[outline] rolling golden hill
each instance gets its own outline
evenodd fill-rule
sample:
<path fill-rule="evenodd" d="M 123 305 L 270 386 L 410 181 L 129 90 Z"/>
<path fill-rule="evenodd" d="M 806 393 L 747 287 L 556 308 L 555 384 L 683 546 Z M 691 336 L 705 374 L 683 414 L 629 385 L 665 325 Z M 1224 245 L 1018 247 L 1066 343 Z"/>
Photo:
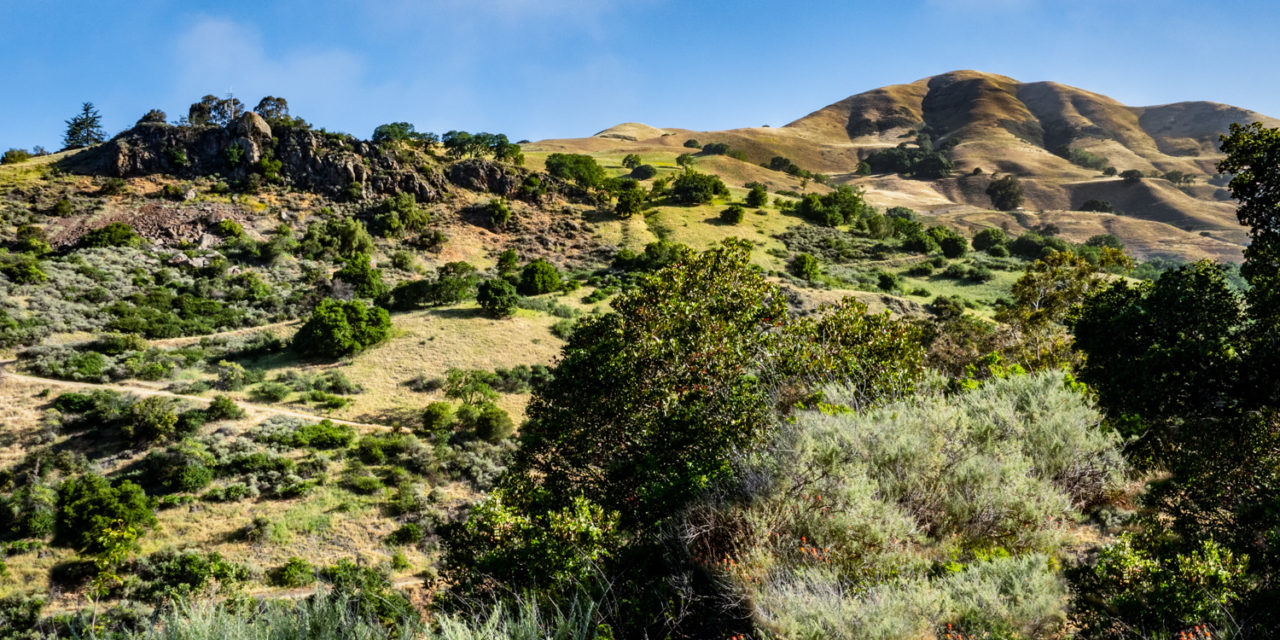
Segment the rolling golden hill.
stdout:
<path fill-rule="evenodd" d="M 982 224 L 1021 228 L 1030 217 L 1058 225 L 1069 238 L 1075 233 L 1114 232 L 1140 257 L 1160 255 L 1184 259 L 1213 258 L 1238 261 L 1245 236 L 1234 215 L 1235 206 L 1216 171 L 1218 138 L 1232 123 L 1261 121 L 1269 126 L 1280 126 L 1280 120 L 1232 106 L 1207 101 L 1134 108 L 1099 94 L 1052 82 L 1023 83 L 1008 77 L 975 71 L 955 71 L 906 84 L 883 87 L 851 96 L 777 128 L 759 127 L 703 132 L 626 122 L 586 138 L 542 141 L 525 146 L 527 150 L 615 155 L 630 153 L 668 155 L 684 152 L 683 141 L 722 142 L 745 155 L 746 163 L 757 165 L 782 155 L 804 169 L 830 175 L 834 182 L 861 186 L 877 206 L 903 206 L 938 215 L 945 221 L 967 220 L 966 227 Z M 919 132 L 929 133 L 936 148 L 945 148 L 955 168 L 949 177 L 933 180 L 912 179 L 894 174 L 858 175 L 857 166 L 873 152 L 905 144 L 913 147 Z M 985 190 L 994 176 L 1017 175 L 1027 194 L 1021 212 L 994 212 Z M 752 179 L 775 176 L 772 187 L 790 183 L 777 172 L 732 168 L 719 159 L 698 166 L 720 174 L 734 187 Z M 1149 176 L 1134 184 L 1066 160 L 1067 150 L 1092 154 L 1120 172 L 1133 169 Z M 1079 210 L 1087 200 L 1106 200 L 1122 215 L 1108 216 Z M 1175 171 L 1190 177 L 1190 183 L 1176 184 L 1160 177 Z"/>

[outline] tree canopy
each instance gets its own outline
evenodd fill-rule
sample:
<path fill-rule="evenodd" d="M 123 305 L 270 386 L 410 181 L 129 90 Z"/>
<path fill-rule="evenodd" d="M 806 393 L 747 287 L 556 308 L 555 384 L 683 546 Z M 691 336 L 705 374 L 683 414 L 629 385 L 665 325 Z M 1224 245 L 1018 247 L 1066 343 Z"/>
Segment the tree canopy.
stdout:
<path fill-rule="evenodd" d="M 97 110 L 91 102 L 84 102 L 79 113 L 66 121 L 66 128 L 63 139 L 65 149 L 73 149 L 80 148 L 103 142 L 107 137 L 101 125 L 101 116 Z"/>

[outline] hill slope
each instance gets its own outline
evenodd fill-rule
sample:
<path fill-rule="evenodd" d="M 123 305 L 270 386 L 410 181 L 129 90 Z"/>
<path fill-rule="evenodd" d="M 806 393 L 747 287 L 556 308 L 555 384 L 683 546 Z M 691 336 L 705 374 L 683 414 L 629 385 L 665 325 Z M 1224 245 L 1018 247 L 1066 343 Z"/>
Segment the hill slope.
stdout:
<path fill-rule="evenodd" d="M 1258 121 L 1276 127 L 1280 121 L 1242 108 L 1210 102 L 1189 102 L 1147 107 L 1128 106 L 1106 96 L 1053 82 L 1025 83 L 1003 76 L 975 71 L 956 71 L 908 83 L 868 90 L 822 108 L 779 128 L 759 127 L 701 132 L 628 123 L 601 132 L 590 138 L 542 141 L 525 147 L 534 151 L 572 151 L 605 155 L 681 153 L 685 139 L 726 143 L 753 164 L 767 163 L 774 156 L 784 156 L 806 170 L 830 175 L 834 182 L 863 186 L 873 204 L 951 213 L 969 208 L 991 209 L 985 189 L 993 174 L 1018 175 L 1027 195 L 1022 209 L 1048 211 L 1067 228 L 1115 228 L 1118 234 L 1142 228 L 1144 233 L 1122 237 L 1140 258 L 1161 255 L 1184 259 L 1212 258 L 1239 261 L 1243 237 L 1234 215 L 1234 205 L 1216 171 L 1218 138 L 1232 123 Z M 902 145 L 913 147 L 919 132 L 927 133 L 955 166 L 951 176 L 933 180 L 916 180 L 893 174 L 858 175 L 858 165 L 872 153 Z M 1120 172 L 1135 170 L 1148 176 L 1135 185 L 1067 160 L 1068 151 L 1092 156 Z M 1088 200 L 1104 200 L 1133 221 L 1127 225 L 1099 224 L 1096 214 L 1078 211 Z M 1189 183 L 1175 184 L 1162 177 L 1175 171 L 1188 176 Z M 1016 224 L 1006 213 L 986 217 Z M 725 175 L 732 187 L 744 183 Z"/>

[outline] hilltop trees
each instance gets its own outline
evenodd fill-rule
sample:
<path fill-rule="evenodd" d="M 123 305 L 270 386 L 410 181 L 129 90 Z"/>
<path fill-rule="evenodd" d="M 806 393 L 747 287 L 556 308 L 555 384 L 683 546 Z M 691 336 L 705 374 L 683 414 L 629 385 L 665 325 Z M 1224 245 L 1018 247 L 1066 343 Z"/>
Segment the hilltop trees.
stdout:
<path fill-rule="evenodd" d="M 470 133 L 465 131 L 451 130 L 443 135 L 440 140 L 449 155 L 455 158 L 470 157 L 479 157 L 491 154 L 496 160 L 511 162 L 518 165 L 524 164 L 524 157 L 518 144 L 512 143 L 505 134 L 495 134 L 484 132 Z"/>
<path fill-rule="evenodd" d="M 594 188 L 599 186 L 604 182 L 606 175 L 603 168 L 589 155 L 581 154 L 573 154 L 553 153 L 547 157 L 545 165 L 549 174 L 555 177 L 571 181 L 584 188 Z"/>
<path fill-rule="evenodd" d="M 245 111 L 244 106 L 235 96 L 229 96 L 221 99 L 208 93 L 200 101 L 190 105 L 187 117 L 187 124 L 194 126 L 225 126 L 240 116 Z"/>
<path fill-rule="evenodd" d="M 267 96 L 262 98 L 254 108 L 254 112 L 261 116 L 270 124 L 274 126 L 278 123 L 290 120 L 289 108 L 286 98 L 271 96 Z"/>
<path fill-rule="evenodd" d="M 82 103 L 81 112 L 66 121 L 66 128 L 63 139 L 65 149 L 73 149 L 85 147 L 103 142 L 106 138 L 105 132 L 101 125 L 101 117 L 97 110 L 91 102 Z"/>

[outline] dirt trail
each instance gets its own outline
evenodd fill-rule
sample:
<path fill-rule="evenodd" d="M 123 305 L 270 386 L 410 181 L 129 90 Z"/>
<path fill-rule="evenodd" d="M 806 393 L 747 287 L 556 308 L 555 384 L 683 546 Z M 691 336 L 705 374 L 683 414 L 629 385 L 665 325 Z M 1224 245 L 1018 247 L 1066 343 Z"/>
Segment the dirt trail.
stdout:
<path fill-rule="evenodd" d="M 197 396 L 179 394 L 163 390 L 118 384 L 106 384 L 69 381 L 31 376 L 12 372 L 6 369 L 15 361 L 0 361 L 0 388 L 7 379 L 73 389 L 103 389 L 145 397 L 159 396 L 208 404 L 212 399 Z M 237 405 L 253 416 L 263 416 L 280 415 L 300 418 L 317 422 L 327 419 L 333 423 L 379 430 L 390 430 L 390 426 L 350 421 L 276 407 L 237 401 Z"/>
<path fill-rule="evenodd" d="M 296 325 L 301 325 L 302 320 L 294 319 L 269 324 L 240 328 L 217 333 L 162 339 L 150 340 L 149 342 L 152 346 L 163 347 L 178 347 L 190 344 L 195 344 L 205 339 L 214 339 L 222 337 L 255 333 L 263 331 L 270 331 L 280 328 Z"/>

